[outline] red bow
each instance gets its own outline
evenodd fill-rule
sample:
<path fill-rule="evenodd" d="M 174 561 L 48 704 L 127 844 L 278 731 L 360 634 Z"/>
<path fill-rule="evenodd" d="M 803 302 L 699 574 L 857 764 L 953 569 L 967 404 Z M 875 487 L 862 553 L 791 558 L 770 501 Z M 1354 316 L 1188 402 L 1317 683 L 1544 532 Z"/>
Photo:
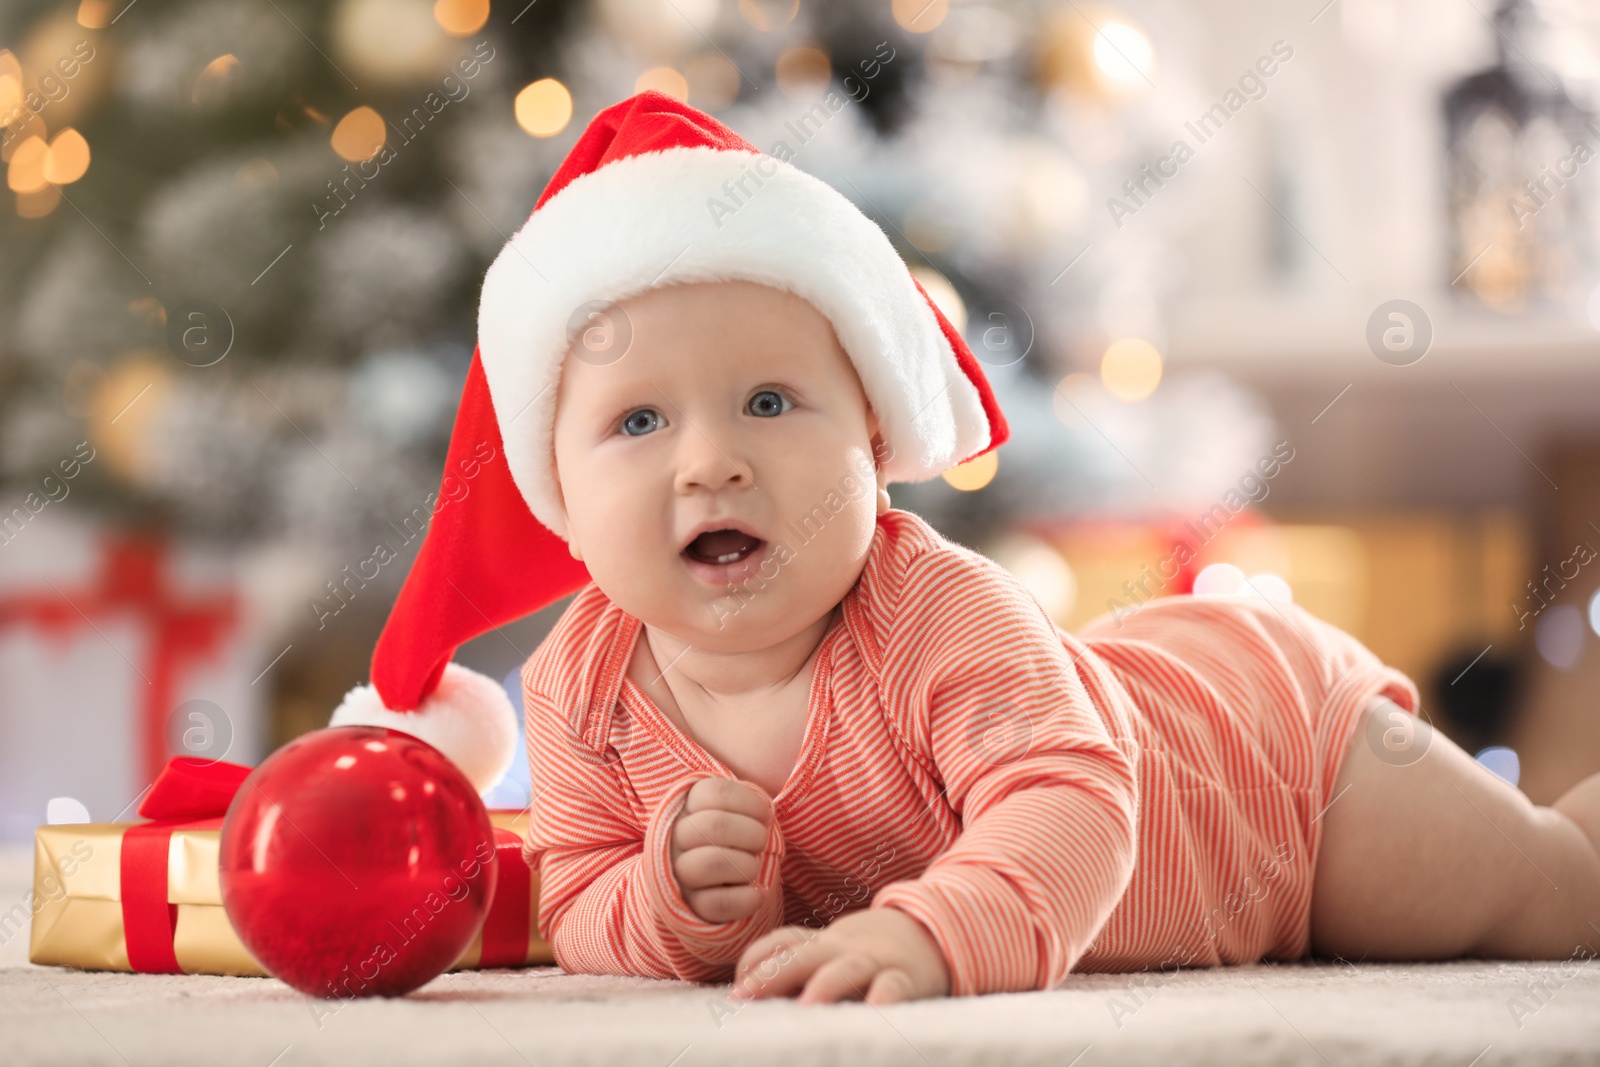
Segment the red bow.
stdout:
<path fill-rule="evenodd" d="M 121 899 L 125 942 L 130 966 L 137 972 L 182 974 L 174 949 L 177 906 L 168 902 L 169 849 L 172 833 L 178 829 L 219 829 L 230 802 L 252 770 L 248 767 L 232 763 L 174 756 L 162 769 L 139 808 L 139 815 L 156 821 L 132 826 L 123 834 L 120 863 Z"/>

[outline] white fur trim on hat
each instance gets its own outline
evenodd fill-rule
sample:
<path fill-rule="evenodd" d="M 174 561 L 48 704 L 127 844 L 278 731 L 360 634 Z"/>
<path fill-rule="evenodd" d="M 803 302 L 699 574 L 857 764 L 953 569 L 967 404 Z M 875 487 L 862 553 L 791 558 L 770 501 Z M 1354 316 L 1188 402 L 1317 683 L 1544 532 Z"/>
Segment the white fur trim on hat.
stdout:
<path fill-rule="evenodd" d="M 329 726 L 366 725 L 386 727 L 405 732 L 436 747 L 461 770 L 481 795 L 489 791 L 504 778 L 513 761 L 517 738 L 516 714 L 501 684 L 486 676 L 450 661 L 433 693 L 414 711 L 393 711 L 384 706 L 373 685 L 352 688 L 332 715 Z"/>
<path fill-rule="evenodd" d="M 651 288 L 696 281 L 749 280 L 791 292 L 809 301 L 827 317 L 856 369 L 892 454 L 885 468 L 889 481 L 924 481 L 988 446 L 992 432 L 977 388 L 962 370 L 926 299 L 883 231 L 832 186 L 770 155 L 696 146 L 672 148 L 619 159 L 572 180 L 535 212 L 502 249 L 485 274 L 478 314 L 479 351 L 513 479 L 535 517 L 563 539 L 568 535 L 555 475 L 553 433 L 557 388 L 573 313 L 590 301 L 618 301 Z"/>

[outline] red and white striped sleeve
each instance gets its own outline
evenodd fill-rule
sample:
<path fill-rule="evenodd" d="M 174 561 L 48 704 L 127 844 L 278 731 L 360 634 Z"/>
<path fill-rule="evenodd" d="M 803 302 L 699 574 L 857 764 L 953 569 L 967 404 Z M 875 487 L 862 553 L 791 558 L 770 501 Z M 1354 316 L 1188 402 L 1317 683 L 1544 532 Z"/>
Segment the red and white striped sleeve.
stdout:
<path fill-rule="evenodd" d="M 926 926 L 943 952 L 951 973 L 952 995 L 1046 989 L 1060 983 L 1091 944 L 1131 881 L 1136 851 L 1138 786 L 1134 762 L 1113 739 L 1079 676 L 1074 650 L 1032 595 L 997 564 L 971 553 L 932 549 L 915 557 L 907 568 L 885 651 L 885 683 L 891 714 L 916 752 L 930 762 L 963 829 L 957 840 L 915 879 L 891 883 L 876 892 L 871 907 L 899 907 Z"/>
<path fill-rule="evenodd" d="M 762 907 L 744 919 L 720 923 L 706 922 L 691 910 L 670 868 L 670 829 L 698 775 L 685 778 L 665 790 L 642 825 L 634 811 L 614 750 L 595 751 L 575 731 L 570 720 L 532 686 L 530 670 L 523 671 L 529 759 L 534 792 L 524 858 L 539 870 L 539 934 L 551 944 L 557 962 L 565 971 L 728 982 L 746 945 L 778 925 L 783 906 L 781 863 L 784 847 L 781 831 L 774 819 L 756 883 L 765 890 Z"/>

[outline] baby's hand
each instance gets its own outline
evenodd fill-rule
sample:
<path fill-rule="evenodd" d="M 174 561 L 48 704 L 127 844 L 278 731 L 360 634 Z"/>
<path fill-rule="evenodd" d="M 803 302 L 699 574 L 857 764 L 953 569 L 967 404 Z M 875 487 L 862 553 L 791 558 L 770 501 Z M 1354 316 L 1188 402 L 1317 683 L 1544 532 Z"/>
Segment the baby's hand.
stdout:
<path fill-rule="evenodd" d="M 689 907 L 706 922 L 736 921 L 755 913 L 762 901 L 763 890 L 754 884 L 759 873 L 772 813 L 768 799 L 747 784 L 723 777 L 708 777 L 695 782 L 671 831 L 670 866 Z"/>
<path fill-rule="evenodd" d="M 737 965 L 732 996 L 740 1000 L 786 995 L 802 988 L 799 1003 L 817 1003 L 860 998 L 873 1005 L 949 994 L 950 984 L 949 968 L 936 942 L 921 923 L 897 907 L 865 908 L 837 918 L 820 931 L 798 926 L 783 926 L 749 944 Z"/>

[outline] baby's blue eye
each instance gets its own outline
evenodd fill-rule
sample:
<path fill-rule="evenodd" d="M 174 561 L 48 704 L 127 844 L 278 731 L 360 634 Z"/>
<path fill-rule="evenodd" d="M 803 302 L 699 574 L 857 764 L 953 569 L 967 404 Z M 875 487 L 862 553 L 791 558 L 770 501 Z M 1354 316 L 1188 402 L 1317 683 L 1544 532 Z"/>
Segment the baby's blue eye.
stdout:
<path fill-rule="evenodd" d="M 622 433 L 631 436 L 641 436 L 653 430 L 659 422 L 659 414 L 652 409 L 642 408 L 629 413 L 622 422 Z"/>
<path fill-rule="evenodd" d="M 793 403 L 782 394 L 774 390 L 762 390 L 755 394 L 750 401 L 750 406 L 753 414 L 764 416 L 776 416 L 793 407 Z"/>

